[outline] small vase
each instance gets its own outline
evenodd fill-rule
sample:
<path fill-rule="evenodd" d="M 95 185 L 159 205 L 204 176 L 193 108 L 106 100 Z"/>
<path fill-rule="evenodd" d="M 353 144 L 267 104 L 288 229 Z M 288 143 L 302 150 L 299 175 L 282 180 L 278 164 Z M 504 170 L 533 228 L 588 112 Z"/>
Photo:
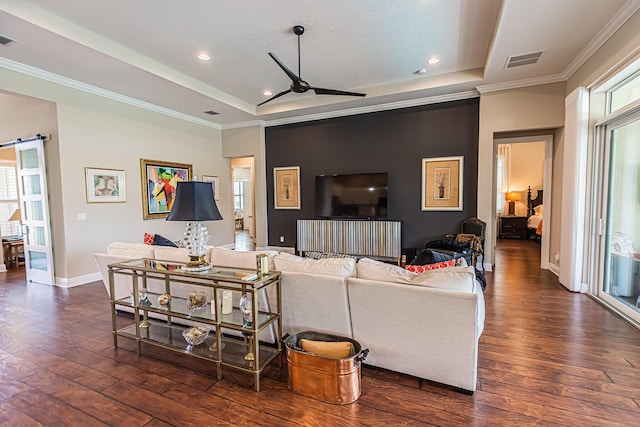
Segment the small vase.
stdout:
<path fill-rule="evenodd" d="M 252 302 L 252 296 L 249 292 L 245 294 L 243 294 L 239 302 L 239 308 L 243 317 L 244 323 L 252 323 L 252 311 L 253 307 Z"/>

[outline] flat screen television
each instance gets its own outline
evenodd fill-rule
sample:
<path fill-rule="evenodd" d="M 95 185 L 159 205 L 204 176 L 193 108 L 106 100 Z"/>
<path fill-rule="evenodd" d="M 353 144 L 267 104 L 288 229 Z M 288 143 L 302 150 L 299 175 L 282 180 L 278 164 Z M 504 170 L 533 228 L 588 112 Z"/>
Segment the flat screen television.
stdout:
<path fill-rule="evenodd" d="M 387 218 L 388 173 L 379 173 L 354 174 L 342 175 L 326 175 L 316 176 L 315 201 L 315 215 L 319 218 L 368 218 L 372 219 Z"/>

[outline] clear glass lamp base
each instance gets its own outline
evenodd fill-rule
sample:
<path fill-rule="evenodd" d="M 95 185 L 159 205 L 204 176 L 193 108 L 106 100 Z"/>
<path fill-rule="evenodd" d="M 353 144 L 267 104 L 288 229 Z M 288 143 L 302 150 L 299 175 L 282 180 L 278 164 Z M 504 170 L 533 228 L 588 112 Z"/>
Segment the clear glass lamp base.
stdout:
<path fill-rule="evenodd" d="M 212 266 L 204 261 L 204 257 L 207 251 L 206 245 L 210 237 L 205 226 L 199 221 L 191 221 L 187 223 L 184 235 L 184 240 L 186 248 L 187 248 L 190 260 L 186 265 L 182 267 L 182 271 L 197 272 L 209 270 Z"/>

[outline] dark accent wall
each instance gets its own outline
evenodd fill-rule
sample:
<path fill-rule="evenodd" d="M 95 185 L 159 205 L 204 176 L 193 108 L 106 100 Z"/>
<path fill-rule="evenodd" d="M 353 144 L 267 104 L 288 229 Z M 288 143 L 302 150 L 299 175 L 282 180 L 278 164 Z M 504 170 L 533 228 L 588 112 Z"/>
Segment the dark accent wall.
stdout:
<path fill-rule="evenodd" d="M 314 218 L 315 176 L 325 174 L 388 172 L 388 219 L 403 221 L 402 230 L 403 247 L 422 247 L 427 241 L 441 237 L 448 233 L 456 233 L 463 219 L 477 216 L 477 180 L 479 117 L 479 98 L 437 104 L 266 128 L 265 134 L 267 177 L 268 223 L 269 246 L 296 246 L 296 220 Z M 464 156 L 463 211 L 421 211 L 421 158 Z M 274 210 L 273 167 L 300 166 L 301 210 Z M 284 236 L 286 242 L 280 243 L 280 236 Z"/>

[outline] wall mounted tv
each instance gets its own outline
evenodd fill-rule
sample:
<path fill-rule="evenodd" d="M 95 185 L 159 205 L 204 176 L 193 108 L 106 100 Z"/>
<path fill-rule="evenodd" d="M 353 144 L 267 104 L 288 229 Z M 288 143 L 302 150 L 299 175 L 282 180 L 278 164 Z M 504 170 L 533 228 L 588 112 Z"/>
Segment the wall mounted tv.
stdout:
<path fill-rule="evenodd" d="M 368 218 L 372 219 L 387 218 L 388 173 L 379 173 L 354 174 L 342 175 L 326 175 L 316 176 L 315 207 L 315 215 L 319 218 Z"/>

